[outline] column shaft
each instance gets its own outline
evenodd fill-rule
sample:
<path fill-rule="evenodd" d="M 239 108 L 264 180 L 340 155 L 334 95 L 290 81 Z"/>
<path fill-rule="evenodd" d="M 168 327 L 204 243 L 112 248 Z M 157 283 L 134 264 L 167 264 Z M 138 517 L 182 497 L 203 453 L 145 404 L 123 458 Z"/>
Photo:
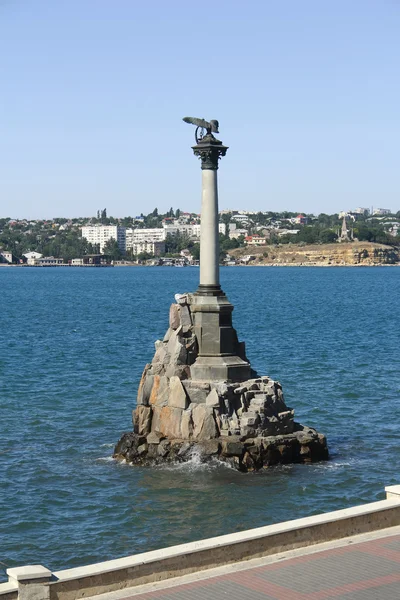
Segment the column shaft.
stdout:
<path fill-rule="evenodd" d="M 219 286 L 219 230 L 217 173 L 217 169 L 202 169 L 202 194 L 201 217 L 200 256 L 200 286 Z"/>

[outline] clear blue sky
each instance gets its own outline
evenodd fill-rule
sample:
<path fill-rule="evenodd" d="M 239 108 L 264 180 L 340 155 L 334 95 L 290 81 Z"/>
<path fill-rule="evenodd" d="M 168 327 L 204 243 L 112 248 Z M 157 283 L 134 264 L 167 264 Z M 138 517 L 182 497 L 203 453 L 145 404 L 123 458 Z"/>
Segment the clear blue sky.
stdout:
<path fill-rule="evenodd" d="M 0 216 L 42 218 L 94 215 L 99 208 L 107 207 L 108 215 L 121 216 L 173 208 L 200 211 L 200 163 L 192 154 L 193 128 L 180 120 L 187 115 L 220 120 L 220 138 L 230 148 L 219 169 L 220 207 L 330 213 L 359 206 L 400 209 L 399 126 L 400 100 L 400 2 L 396 0 L 222 0 L 195 2 L 191 0 L 0 0 Z"/>

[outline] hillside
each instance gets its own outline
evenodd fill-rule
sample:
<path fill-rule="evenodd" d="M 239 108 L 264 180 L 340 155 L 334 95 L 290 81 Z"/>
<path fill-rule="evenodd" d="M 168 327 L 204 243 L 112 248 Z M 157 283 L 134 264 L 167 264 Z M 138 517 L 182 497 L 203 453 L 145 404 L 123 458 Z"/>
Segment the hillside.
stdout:
<path fill-rule="evenodd" d="M 303 245 L 291 244 L 241 248 L 229 251 L 232 258 L 238 260 L 250 255 L 253 257 L 248 264 L 292 266 L 346 266 L 366 266 L 396 264 L 400 264 L 400 249 L 381 244 L 366 242 L 354 242 L 352 243 L 343 243 Z"/>

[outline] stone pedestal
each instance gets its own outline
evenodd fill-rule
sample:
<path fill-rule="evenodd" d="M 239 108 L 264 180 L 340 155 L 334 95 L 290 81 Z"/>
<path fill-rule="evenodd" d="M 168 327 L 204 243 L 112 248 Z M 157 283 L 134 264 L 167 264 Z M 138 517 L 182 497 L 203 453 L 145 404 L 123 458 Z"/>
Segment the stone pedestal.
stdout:
<path fill-rule="evenodd" d="M 196 294 L 192 295 L 191 312 L 193 317 L 194 329 L 198 345 L 198 356 L 191 369 L 193 379 L 198 380 L 215 381 L 226 380 L 239 382 L 250 378 L 251 368 L 245 354 L 245 342 L 239 343 L 236 331 L 232 324 L 232 316 L 233 306 L 223 293 L 215 296 Z"/>

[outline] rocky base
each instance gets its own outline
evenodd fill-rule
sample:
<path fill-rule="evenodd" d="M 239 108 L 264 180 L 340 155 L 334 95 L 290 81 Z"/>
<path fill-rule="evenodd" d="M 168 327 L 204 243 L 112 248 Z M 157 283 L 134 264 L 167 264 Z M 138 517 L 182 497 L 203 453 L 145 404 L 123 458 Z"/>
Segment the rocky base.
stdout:
<path fill-rule="evenodd" d="M 294 422 L 294 411 L 286 405 L 281 384 L 266 376 L 260 376 L 252 370 L 246 358 L 244 344 L 238 341 L 235 330 L 224 322 L 218 331 L 218 317 L 215 332 L 208 332 L 209 337 L 229 334 L 234 355 L 225 357 L 225 361 L 241 361 L 247 367 L 243 372 L 252 376 L 249 380 L 197 380 L 192 377 L 196 359 L 201 359 L 198 347 L 196 316 L 196 305 L 191 294 L 176 296 L 177 303 L 172 305 L 170 310 L 169 327 L 163 339 L 155 342 L 155 354 L 151 363 L 145 366 L 138 391 L 136 408 L 133 412 L 133 432 L 124 434 L 115 447 L 114 457 L 136 465 L 152 465 L 164 462 L 191 460 L 195 455 L 204 461 L 215 459 L 226 462 L 241 471 L 257 470 L 276 464 L 308 462 L 326 460 L 328 456 L 326 438 L 313 429 Z"/>
<path fill-rule="evenodd" d="M 152 466 L 162 464 L 166 462 L 189 462 L 196 456 L 202 463 L 217 459 L 242 472 L 257 471 L 277 464 L 304 463 L 315 462 L 328 459 L 328 450 L 325 436 L 316 432 L 316 430 L 295 423 L 295 431 L 291 434 L 243 439 L 241 436 L 220 437 L 206 441 L 199 442 L 177 439 L 160 438 L 156 443 L 148 442 L 146 437 L 132 432 L 124 433 L 115 448 L 114 458 L 139 466 Z"/>

